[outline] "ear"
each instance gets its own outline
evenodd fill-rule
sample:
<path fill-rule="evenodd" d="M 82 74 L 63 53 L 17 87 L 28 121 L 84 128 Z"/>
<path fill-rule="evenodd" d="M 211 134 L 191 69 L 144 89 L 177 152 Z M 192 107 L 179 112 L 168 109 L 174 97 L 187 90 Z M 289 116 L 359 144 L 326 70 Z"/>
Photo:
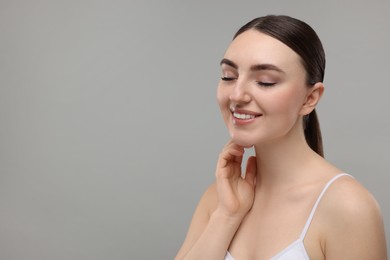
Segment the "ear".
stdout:
<path fill-rule="evenodd" d="M 307 115 L 313 111 L 318 103 L 324 91 L 324 86 L 322 82 L 319 82 L 314 85 L 314 86 L 309 88 L 307 93 L 305 101 L 301 109 L 301 113 L 300 113 L 302 116 Z"/>

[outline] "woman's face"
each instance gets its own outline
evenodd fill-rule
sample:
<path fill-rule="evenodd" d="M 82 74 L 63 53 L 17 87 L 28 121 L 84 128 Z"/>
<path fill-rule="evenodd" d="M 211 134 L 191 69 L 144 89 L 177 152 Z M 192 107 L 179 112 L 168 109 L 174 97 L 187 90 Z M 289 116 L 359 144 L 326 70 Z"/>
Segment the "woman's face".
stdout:
<path fill-rule="evenodd" d="M 236 37 L 229 46 L 221 62 L 222 75 L 218 87 L 217 98 L 224 120 L 233 139 L 237 143 L 245 147 L 249 147 L 259 143 L 268 142 L 285 137 L 290 134 L 295 134 L 303 131 L 301 118 L 307 111 L 302 110 L 310 89 L 306 84 L 306 73 L 298 55 L 286 45 L 278 40 L 255 30 L 248 30 Z"/>

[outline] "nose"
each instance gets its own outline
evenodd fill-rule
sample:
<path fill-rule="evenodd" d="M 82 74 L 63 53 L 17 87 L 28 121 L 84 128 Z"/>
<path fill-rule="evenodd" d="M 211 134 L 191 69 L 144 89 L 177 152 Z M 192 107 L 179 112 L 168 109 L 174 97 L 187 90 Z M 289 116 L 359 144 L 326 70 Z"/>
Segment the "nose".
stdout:
<path fill-rule="evenodd" d="M 237 81 L 229 97 L 232 102 L 239 103 L 245 103 L 250 102 L 251 98 L 250 94 L 248 92 L 248 85 L 244 82 L 237 80 Z"/>

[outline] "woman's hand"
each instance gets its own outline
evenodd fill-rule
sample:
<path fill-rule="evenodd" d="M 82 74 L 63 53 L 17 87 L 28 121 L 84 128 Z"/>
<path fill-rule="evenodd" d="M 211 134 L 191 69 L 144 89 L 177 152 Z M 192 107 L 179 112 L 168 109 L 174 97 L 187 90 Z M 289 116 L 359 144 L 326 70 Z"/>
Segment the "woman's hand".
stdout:
<path fill-rule="evenodd" d="M 186 239 L 178 253 L 175 259 L 223 259 L 229 246 L 243 219 L 251 208 L 254 200 L 256 169 L 256 158 L 251 156 L 248 160 L 245 178 L 241 177 L 241 163 L 243 159 L 244 152 L 244 148 L 230 141 L 223 149 L 219 156 L 216 172 L 216 185 L 212 185 L 203 196 L 194 214 Z M 216 206 L 216 198 L 218 202 Z"/>
<path fill-rule="evenodd" d="M 217 211 L 230 217 L 237 217 L 242 219 L 252 207 L 254 199 L 256 176 L 256 157 L 253 156 L 248 159 L 247 164 L 245 178 L 241 174 L 241 165 L 244 153 L 244 148 L 230 141 L 225 146 L 219 156 L 216 172 L 216 180 L 218 196 L 218 205 L 216 211 Z"/>

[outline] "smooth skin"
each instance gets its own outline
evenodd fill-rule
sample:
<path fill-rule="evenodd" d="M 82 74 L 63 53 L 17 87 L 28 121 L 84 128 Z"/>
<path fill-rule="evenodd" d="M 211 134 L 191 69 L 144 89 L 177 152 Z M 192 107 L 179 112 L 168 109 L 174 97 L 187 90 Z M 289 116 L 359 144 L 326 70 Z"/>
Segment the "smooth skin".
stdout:
<path fill-rule="evenodd" d="M 320 82 L 309 88 L 306 84 L 306 74 L 299 56 L 287 46 L 271 37 L 254 30 L 250 30 L 241 34 L 230 44 L 221 63 L 222 75 L 217 95 L 222 115 L 232 138 L 225 146 L 219 156 L 215 174 L 216 180 L 203 195 L 194 214 L 185 240 L 175 259 L 223 259 L 228 250 L 236 260 L 257 259 L 269 259 L 275 255 L 298 238 L 316 199 L 326 183 L 334 176 L 342 172 L 311 150 L 305 141 L 302 118 L 315 108 L 322 95 L 325 86 Z M 378 204 L 370 193 L 352 177 L 344 176 L 335 181 L 326 192 L 318 207 L 304 241 L 305 247 L 310 259 L 345 260 L 387 260 L 387 254 L 383 222 Z M 240 171 L 245 148 L 254 147 L 256 156 L 248 158 L 245 175 Z M 237 119 L 233 112 L 253 116 L 246 119 Z"/>

